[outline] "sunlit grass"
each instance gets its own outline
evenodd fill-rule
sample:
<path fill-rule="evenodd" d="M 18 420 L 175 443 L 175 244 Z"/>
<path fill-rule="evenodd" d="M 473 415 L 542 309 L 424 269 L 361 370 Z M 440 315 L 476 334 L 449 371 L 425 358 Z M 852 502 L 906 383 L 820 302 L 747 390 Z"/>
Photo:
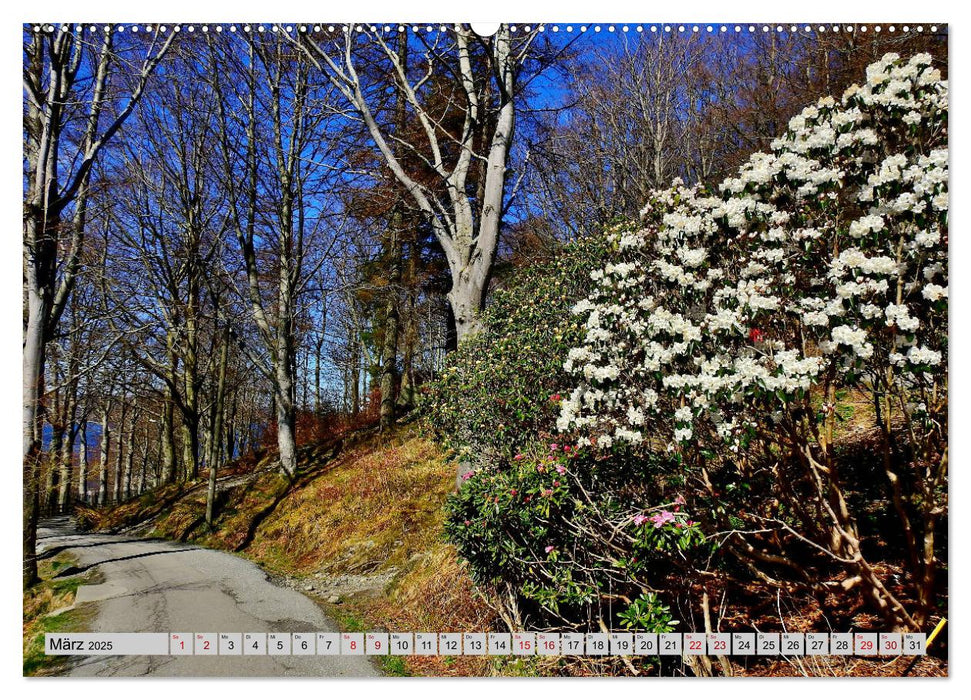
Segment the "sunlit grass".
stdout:
<path fill-rule="evenodd" d="M 81 631 L 92 613 L 89 609 L 72 608 L 78 588 L 83 584 L 96 582 L 95 575 L 91 573 L 72 577 L 56 578 L 58 572 L 78 562 L 65 553 L 48 560 L 42 560 L 38 567 L 41 581 L 23 594 L 23 672 L 24 676 L 51 675 L 61 669 L 70 659 L 65 656 L 46 656 L 44 650 L 46 633 Z"/>

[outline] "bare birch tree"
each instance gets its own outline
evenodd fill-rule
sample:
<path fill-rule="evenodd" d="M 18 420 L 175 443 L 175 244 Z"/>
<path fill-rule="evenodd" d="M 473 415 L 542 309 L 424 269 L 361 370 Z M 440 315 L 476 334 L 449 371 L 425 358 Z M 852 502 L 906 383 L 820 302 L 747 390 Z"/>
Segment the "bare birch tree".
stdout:
<path fill-rule="evenodd" d="M 507 170 L 516 119 L 517 79 L 537 32 L 527 33 L 514 42 L 509 26 L 503 24 L 492 38 L 480 38 L 464 25 L 454 24 L 449 32 L 440 32 L 426 41 L 423 37 L 424 55 L 413 63 L 422 67 L 420 73 L 410 70 L 394 45 L 377 32 L 345 24 L 340 41 L 331 46 L 302 33 L 294 40 L 311 63 L 329 79 L 356 111 L 390 171 L 430 222 L 448 261 L 453 286 L 448 294 L 458 340 L 480 329 L 479 314 L 483 307 L 497 251 L 501 222 L 505 210 Z M 421 138 L 403 140 L 383 119 L 379 98 L 374 95 L 357 49 L 361 33 L 374 45 L 407 103 L 410 116 L 419 122 Z M 462 110 L 461 124 L 456 132 L 444 126 L 444 110 L 435 104 L 442 101 L 440 78 L 449 81 L 448 108 Z M 434 181 L 427 182 L 406 165 L 405 157 L 413 157 L 434 174 Z"/>
<path fill-rule="evenodd" d="M 219 126 L 218 135 L 222 184 L 229 196 L 228 225 L 238 243 L 244 280 L 240 296 L 248 302 L 257 342 L 241 344 L 250 361 L 271 382 L 281 469 L 291 479 L 296 473 L 296 429 L 297 373 L 296 323 L 300 295 L 305 291 L 309 276 L 305 266 L 307 245 L 323 226 L 328 212 L 311 209 L 310 198 L 322 196 L 324 185 L 334 175 L 319 166 L 333 156 L 339 142 L 327 133 L 327 121 L 334 116 L 328 93 L 309 83 L 307 66 L 298 58 L 290 43 L 273 36 L 247 38 L 244 51 L 210 43 L 212 84 L 217 98 Z"/>

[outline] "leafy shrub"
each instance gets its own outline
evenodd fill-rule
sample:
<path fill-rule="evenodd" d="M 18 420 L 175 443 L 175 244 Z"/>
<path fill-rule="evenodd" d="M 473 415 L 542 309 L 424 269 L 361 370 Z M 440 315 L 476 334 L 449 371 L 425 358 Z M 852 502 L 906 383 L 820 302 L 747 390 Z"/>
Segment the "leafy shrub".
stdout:
<path fill-rule="evenodd" d="M 620 614 L 621 624 L 628 629 L 636 629 L 656 633 L 669 633 L 678 622 L 672 619 L 670 608 L 660 602 L 656 594 L 651 591 L 640 595 L 625 612 Z"/>
<path fill-rule="evenodd" d="M 470 565 L 476 583 L 500 593 L 494 597 L 504 605 L 506 621 L 512 627 L 554 624 L 598 629 L 600 620 L 610 628 L 622 624 L 631 628 L 666 631 L 675 623 L 658 600 L 649 604 L 642 596 L 652 593 L 646 583 L 658 584 L 676 572 L 704 541 L 700 526 L 684 508 L 684 500 L 675 491 L 679 467 L 672 458 L 596 460 L 588 453 L 554 443 L 543 453 L 515 456 L 511 462 L 466 472 L 461 490 L 447 502 L 446 533 Z"/>
<path fill-rule="evenodd" d="M 568 349 L 580 342 L 582 324 L 568 311 L 591 290 L 590 272 L 602 264 L 609 243 L 600 237 L 586 237 L 564 245 L 550 258 L 518 270 L 504 287 L 495 291 L 483 316 L 484 330 L 468 339 L 449 358 L 440 378 L 428 388 L 424 408 L 430 412 L 433 426 L 441 439 L 472 463 L 484 466 L 501 457 L 508 459 L 544 433 L 552 433 L 558 409 L 556 392 L 567 382 L 562 366 Z"/>
<path fill-rule="evenodd" d="M 668 629 L 671 621 L 660 605 L 644 607 L 645 582 L 667 576 L 702 539 L 699 525 L 686 516 L 681 502 L 666 505 L 665 485 L 677 484 L 678 463 L 669 459 L 593 459 L 563 444 L 549 444 L 562 398 L 558 392 L 568 382 L 564 367 L 568 350 L 582 340 L 582 326 L 569 310 L 592 289 L 590 272 L 602 265 L 612 244 L 606 237 L 587 237 L 565 244 L 553 257 L 519 270 L 506 286 L 496 291 L 483 317 L 484 331 L 463 342 L 430 392 L 425 406 L 440 437 L 458 451 L 465 469 L 462 488 L 447 503 L 446 533 L 469 565 L 476 582 L 498 594 L 494 597 L 511 628 L 530 623 L 597 627 L 598 622 Z"/>

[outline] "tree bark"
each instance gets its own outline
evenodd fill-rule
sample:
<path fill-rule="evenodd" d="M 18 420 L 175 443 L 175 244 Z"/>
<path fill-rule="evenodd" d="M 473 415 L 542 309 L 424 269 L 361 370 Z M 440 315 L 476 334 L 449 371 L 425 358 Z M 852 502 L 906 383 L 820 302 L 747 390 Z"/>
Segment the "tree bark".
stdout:
<path fill-rule="evenodd" d="M 87 417 L 86 415 L 81 418 L 79 429 L 79 455 L 78 478 L 78 485 L 77 496 L 79 501 L 84 504 L 88 504 L 88 492 L 87 488 L 88 470 L 88 451 L 87 428 Z"/>
<path fill-rule="evenodd" d="M 397 403 L 398 408 L 403 411 L 407 411 L 414 407 L 415 399 L 416 383 L 414 373 L 414 358 L 416 346 L 418 341 L 417 294 L 417 265 L 420 247 L 416 241 L 412 241 L 407 261 L 407 271 L 405 284 L 407 291 L 407 302 L 403 316 L 403 327 L 404 344 L 402 354 L 402 368 L 399 393 Z"/>
<path fill-rule="evenodd" d="M 52 430 L 50 447 L 47 453 L 47 468 L 44 495 L 44 510 L 47 515 L 52 515 L 56 512 L 57 496 L 59 488 L 60 461 L 65 432 L 65 428 L 60 425 L 51 425 Z"/>
<path fill-rule="evenodd" d="M 361 355 L 359 349 L 359 341 L 355 338 L 351 343 L 351 365 L 349 369 L 349 378 L 351 403 L 351 416 L 358 416 L 361 407 L 360 400 L 361 400 L 360 391 Z"/>
<path fill-rule="evenodd" d="M 292 339 L 286 336 L 280 336 L 280 354 L 286 361 L 278 361 L 276 375 L 277 393 L 276 408 L 278 445 L 280 456 L 280 466 L 285 475 L 292 479 L 295 475 L 297 470 L 296 449 L 294 393 L 295 388 L 289 361 L 292 356 Z"/>
<path fill-rule="evenodd" d="M 122 497 L 126 501 L 132 496 L 132 482 L 134 458 L 135 446 L 135 431 L 139 413 L 138 408 L 133 408 L 130 421 L 129 429 L 127 435 L 127 448 L 125 452 L 125 456 L 123 474 Z"/>
<path fill-rule="evenodd" d="M 169 373 L 170 381 L 166 383 L 162 401 L 163 405 L 160 440 L 160 446 L 162 465 L 162 483 L 167 484 L 173 483 L 176 478 L 176 450 L 174 432 L 174 403 L 171 387 L 175 385 L 177 370 L 178 359 L 174 352 L 169 353 Z M 171 338 L 171 331 L 168 337 Z"/>
<path fill-rule="evenodd" d="M 206 510 L 206 522 L 211 528 L 214 518 L 214 507 L 216 491 L 217 471 L 217 464 L 221 456 L 221 438 L 223 430 L 223 423 L 226 379 L 228 360 L 228 351 L 230 339 L 228 326 L 226 325 L 220 350 L 219 365 L 216 395 L 214 402 L 215 407 L 212 434 L 212 440 L 214 447 L 211 451 L 211 459 L 209 467 L 209 477 Z"/>
<path fill-rule="evenodd" d="M 125 443 L 126 435 L 126 421 L 129 416 L 127 402 L 123 393 L 121 403 L 121 411 L 118 425 L 117 446 L 115 457 L 115 461 L 114 478 L 112 492 L 112 499 L 114 504 L 121 503 L 123 478 L 123 465 L 124 453 L 127 451 Z"/>
<path fill-rule="evenodd" d="M 62 514 L 68 511 L 73 471 L 73 461 L 74 445 L 80 426 L 75 426 L 73 422 L 66 429 L 60 457 L 60 466 L 59 485 L 57 503 L 57 512 Z M 74 416 L 72 408 L 70 415 Z"/>
<path fill-rule="evenodd" d="M 110 451 L 110 435 L 109 421 L 111 402 L 106 402 L 102 415 L 100 443 L 99 482 L 97 501 L 98 506 L 103 506 L 107 504 L 108 492 L 108 462 Z"/>

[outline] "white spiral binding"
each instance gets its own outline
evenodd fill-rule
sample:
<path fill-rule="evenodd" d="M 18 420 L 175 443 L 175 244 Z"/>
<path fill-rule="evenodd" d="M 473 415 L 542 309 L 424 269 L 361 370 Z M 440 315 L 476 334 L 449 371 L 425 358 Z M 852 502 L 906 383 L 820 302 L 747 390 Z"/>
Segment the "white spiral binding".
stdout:
<path fill-rule="evenodd" d="M 693 33 L 726 34 L 732 31 L 737 34 L 775 31 L 792 33 L 861 32 L 911 32 L 924 33 L 925 26 L 865 24 L 861 25 L 775 25 L 679 25 L 665 24 L 644 25 L 633 25 L 633 29 L 640 34 L 647 30 L 656 34 L 660 29 L 666 32 Z M 237 33 L 240 27 L 244 33 L 256 32 L 263 33 L 267 31 L 278 32 L 282 29 L 288 33 L 296 31 L 303 33 L 333 33 L 346 25 L 283 25 L 245 24 L 215 25 L 203 24 L 147 25 L 131 24 L 94 25 L 78 24 L 75 30 L 79 32 L 115 31 L 121 33 L 128 31 L 134 34 L 141 32 L 151 33 L 155 31 L 161 33 L 186 31 L 193 34 L 197 29 L 206 34 L 212 29 L 221 34 L 228 25 L 228 32 Z M 554 24 L 548 25 L 510 25 L 510 32 L 524 31 L 528 33 L 534 29 L 544 33 L 548 26 L 553 33 L 564 31 L 571 33 L 577 29 L 582 33 L 592 29 L 594 33 L 601 33 L 605 28 L 608 33 L 627 33 L 632 30 L 632 25 L 591 25 Z M 414 34 L 422 31 L 426 33 L 443 32 L 449 30 L 445 25 L 415 24 L 399 24 L 395 25 L 383 25 L 380 29 L 385 33 L 406 31 L 410 28 Z M 54 24 L 36 24 L 31 26 L 35 33 L 43 32 L 52 33 L 56 30 Z M 354 31 L 362 33 L 366 30 L 374 33 L 380 30 L 378 25 L 354 25 Z M 926 27 L 931 33 L 938 33 L 939 25 L 930 25 Z M 70 24 L 60 24 L 60 31 L 68 31 Z"/>

